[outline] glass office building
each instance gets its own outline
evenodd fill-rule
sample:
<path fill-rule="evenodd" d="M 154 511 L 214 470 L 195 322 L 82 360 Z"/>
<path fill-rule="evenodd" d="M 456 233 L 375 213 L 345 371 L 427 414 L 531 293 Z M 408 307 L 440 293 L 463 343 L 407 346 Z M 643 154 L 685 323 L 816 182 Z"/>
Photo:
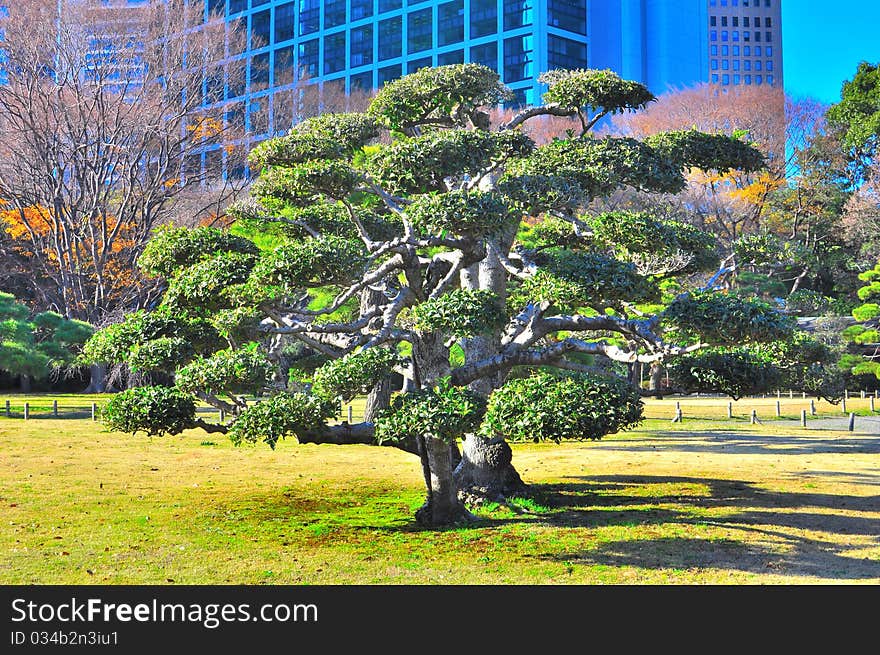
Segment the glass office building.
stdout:
<path fill-rule="evenodd" d="M 249 59 L 249 77 L 246 88 L 226 89 L 226 100 L 241 97 L 246 109 L 249 132 L 258 138 L 261 132 L 283 131 L 289 127 L 287 112 L 276 111 L 274 107 L 290 100 L 288 93 L 301 78 L 335 84 L 346 92 L 356 89 L 371 90 L 401 76 L 424 67 L 467 62 L 482 63 L 497 71 L 517 96 L 513 104 L 539 103 L 542 89 L 535 78 L 540 72 L 554 68 L 582 68 L 588 66 L 589 28 L 587 0 L 210 0 L 208 9 L 225 12 L 228 22 L 237 21 L 248 30 L 248 50 L 240 55 Z"/>

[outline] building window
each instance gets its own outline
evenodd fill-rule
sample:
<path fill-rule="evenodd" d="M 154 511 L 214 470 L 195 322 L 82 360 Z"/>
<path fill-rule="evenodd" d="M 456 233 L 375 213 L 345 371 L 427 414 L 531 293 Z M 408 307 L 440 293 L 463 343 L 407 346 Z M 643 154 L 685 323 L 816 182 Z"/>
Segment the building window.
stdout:
<path fill-rule="evenodd" d="M 274 54 L 273 77 L 273 85 L 277 87 L 293 83 L 295 78 L 294 73 L 294 46 L 288 46 L 288 47 L 277 49 Z"/>
<path fill-rule="evenodd" d="M 298 50 L 298 69 L 301 75 L 308 77 L 314 77 L 318 76 L 319 53 L 319 41 L 316 39 L 300 44 Z"/>
<path fill-rule="evenodd" d="M 744 32 L 743 33 L 743 39 L 745 42 L 749 42 L 750 41 L 751 33 L 752 32 L 746 31 Z"/>
<path fill-rule="evenodd" d="M 463 0 L 455 0 L 438 6 L 438 46 L 443 46 L 464 41 L 464 15 Z"/>
<path fill-rule="evenodd" d="M 351 0 L 350 5 L 350 21 L 356 21 L 373 15 L 373 0 Z"/>
<path fill-rule="evenodd" d="M 372 71 L 366 72 L 350 76 L 350 91 L 359 91 L 368 92 L 372 90 L 373 86 L 373 75 Z"/>
<path fill-rule="evenodd" d="M 744 56 L 750 56 L 751 49 L 750 46 L 744 46 L 743 51 Z"/>
<path fill-rule="evenodd" d="M 320 29 L 320 13 L 321 5 L 320 0 L 299 0 L 299 35 L 304 35 L 316 32 Z"/>
<path fill-rule="evenodd" d="M 251 48 L 256 49 L 264 47 L 268 45 L 270 40 L 270 10 L 265 10 L 260 12 L 253 14 L 251 18 Z"/>
<path fill-rule="evenodd" d="M 378 85 L 380 89 L 386 82 L 392 81 L 401 77 L 401 65 L 399 64 L 383 67 L 378 70 Z"/>
<path fill-rule="evenodd" d="M 761 18 L 760 16 L 756 16 L 754 19 L 754 27 L 758 28 L 761 27 Z"/>
<path fill-rule="evenodd" d="M 732 51 L 733 56 L 739 56 L 740 54 L 740 47 L 738 46 L 733 46 Z"/>
<path fill-rule="evenodd" d="M 533 78 L 533 54 L 532 37 L 527 35 L 505 39 L 503 44 L 504 50 L 504 59 L 503 82 L 510 83 Z"/>
<path fill-rule="evenodd" d="M 773 62 L 769 60 L 767 62 L 766 60 L 765 69 L 767 71 L 772 71 L 773 69 Z"/>
<path fill-rule="evenodd" d="M 732 19 L 732 26 L 735 27 L 739 27 L 739 18 L 735 16 Z"/>
<path fill-rule="evenodd" d="M 729 85 L 730 81 L 729 76 L 728 74 L 723 74 L 722 77 L 722 84 L 725 85 Z"/>
<path fill-rule="evenodd" d="M 755 83 L 759 85 L 762 84 L 762 76 L 760 75 L 756 75 L 755 78 Z"/>
<path fill-rule="evenodd" d="M 551 70 L 557 68 L 570 69 L 587 68 L 587 53 L 586 44 L 569 39 L 552 35 L 548 35 L 548 65 Z"/>
<path fill-rule="evenodd" d="M 767 42 L 771 42 L 772 40 L 772 32 L 768 31 L 766 32 L 765 33 L 765 41 Z"/>
<path fill-rule="evenodd" d="M 754 50 L 754 54 L 757 58 L 762 56 L 762 47 L 760 46 L 755 46 Z M 770 56 L 769 53 L 768 56 Z"/>
<path fill-rule="evenodd" d="M 773 85 L 774 81 L 774 79 L 773 75 L 767 75 L 766 80 L 767 80 L 767 84 Z"/>
<path fill-rule="evenodd" d="M 721 26 L 726 27 L 728 26 L 728 17 L 726 16 L 722 16 L 721 19 Z"/>
<path fill-rule="evenodd" d="M 324 38 L 324 75 L 340 71 L 346 67 L 346 36 L 345 31 L 329 35 Z"/>
<path fill-rule="evenodd" d="M 504 0 L 503 7 L 503 25 L 505 31 L 533 24 L 533 4 L 534 0 Z"/>
<path fill-rule="evenodd" d="M 750 17 L 747 16 L 743 18 L 743 27 L 749 28 L 750 26 L 751 28 L 750 21 Z"/>
<path fill-rule="evenodd" d="M 718 70 L 718 60 L 716 59 L 712 59 L 711 62 L 711 70 Z"/>
<path fill-rule="evenodd" d="M 711 79 L 712 79 L 712 83 L 716 83 L 716 85 L 719 81 L 719 75 L 717 74 L 712 74 Z"/>
<path fill-rule="evenodd" d="M 400 9 L 402 6 L 402 0 L 379 0 L 378 5 L 378 12 L 383 13 Z"/>
<path fill-rule="evenodd" d="M 379 22 L 378 45 L 378 60 L 381 61 L 390 59 L 400 57 L 402 53 L 402 16 L 397 16 Z"/>
<path fill-rule="evenodd" d="M 498 62 L 497 43 L 493 42 L 486 44 L 470 47 L 470 62 L 484 65 L 498 72 Z"/>
<path fill-rule="evenodd" d="M 711 30 L 710 33 L 710 40 L 713 41 L 717 41 L 718 39 L 716 30 Z"/>
<path fill-rule="evenodd" d="M 277 43 L 289 40 L 295 37 L 294 24 L 295 4 L 292 2 L 275 8 L 275 23 L 274 27 L 275 31 L 275 42 Z"/>
<path fill-rule="evenodd" d="M 350 67 L 354 68 L 360 66 L 371 64 L 373 60 L 373 27 L 371 23 L 360 27 L 352 29 L 350 35 Z"/>
<path fill-rule="evenodd" d="M 724 30 L 722 31 L 721 32 L 721 41 L 726 43 L 729 39 L 729 35 L 728 31 Z"/>
<path fill-rule="evenodd" d="M 230 0 L 229 5 L 229 14 L 238 13 L 236 12 L 245 11 L 248 7 L 248 0 Z"/>
<path fill-rule="evenodd" d="M 438 65 L 447 65 L 464 63 L 464 50 L 454 50 L 454 51 L 438 54 Z"/>
<path fill-rule="evenodd" d="M 761 32 L 756 32 L 758 31 L 754 32 L 754 41 L 756 42 L 760 42 L 761 40 Z"/>
<path fill-rule="evenodd" d="M 345 24 L 346 20 L 346 0 L 325 0 L 324 5 L 324 29 L 327 29 Z"/>
<path fill-rule="evenodd" d="M 736 59 L 737 60 L 733 60 L 733 64 L 732 64 L 734 72 L 735 71 L 739 71 L 740 69 L 740 60 Z"/>
<path fill-rule="evenodd" d="M 411 61 L 407 63 L 407 73 L 413 73 L 423 68 L 430 68 L 432 65 L 432 61 L 431 57 L 426 57 Z"/>
<path fill-rule="evenodd" d="M 250 92 L 253 92 L 267 89 L 269 85 L 270 68 L 269 67 L 269 52 L 253 56 L 250 61 Z"/>
<path fill-rule="evenodd" d="M 722 56 L 728 56 L 729 52 L 729 46 L 725 45 L 724 44 L 721 48 L 721 52 Z"/>
<path fill-rule="evenodd" d="M 772 27 L 772 21 L 771 17 L 766 17 L 764 23 L 765 27 L 770 28 L 768 27 Z"/>
<path fill-rule="evenodd" d="M 497 0 L 472 0 L 471 5 L 470 24 L 471 38 L 476 38 L 496 33 L 498 20 L 497 13 Z"/>
<path fill-rule="evenodd" d="M 751 85 L 752 83 L 752 79 L 751 75 L 745 75 L 744 77 L 744 81 L 746 85 Z"/>
<path fill-rule="evenodd" d="M 713 56 L 717 56 L 718 54 L 718 46 L 716 45 L 712 45 L 710 49 L 711 51 L 711 55 Z"/>
<path fill-rule="evenodd" d="M 586 0 L 548 0 L 548 25 L 579 34 L 586 35 Z"/>
<path fill-rule="evenodd" d="M 715 16 L 711 16 L 710 19 L 710 26 L 712 27 L 716 27 L 717 25 L 717 17 Z"/>
<path fill-rule="evenodd" d="M 734 76 L 733 74 L 733 84 L 735 85 L 739 85 L 740 83 L 740 76 L 735 74 Z"/>
<path fill-rule="evenodd" d="M 729 70 L 729 60 L 725 59 L 721 61 L 721 66 L 722 70 Z"/>
<path fill-rule="evenodd" d="M 736 30 L 732 32 L 732 41 L 737 42 L 739 41 L 739 31 L 736 31 Z"/>
<path fill-rule="evenodd" d="M 754 70 L 758 71 L 762 70 L 762 63 L 759 59 L 754 62 Z"/>
<path fill-rule="evenodd" d="M 751 69 L 751 61 L 749 60 L 744 60 L 743 65 L 745 71 L 750 71 Z"/>
<path fill-rule="evenodd" d="M 408 44 L 407 53 L 413 53 L 431 49 L 432 45 L 432 8 L 427 8 L 408 14 L 407 19 L 407 28 L 408 32 L 407 39 Z"/>

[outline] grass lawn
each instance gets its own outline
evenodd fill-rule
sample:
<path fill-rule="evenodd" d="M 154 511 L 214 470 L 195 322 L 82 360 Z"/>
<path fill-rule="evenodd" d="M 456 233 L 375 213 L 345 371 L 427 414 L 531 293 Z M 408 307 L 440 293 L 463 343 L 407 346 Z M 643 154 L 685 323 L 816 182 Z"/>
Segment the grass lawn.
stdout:
<path fill-rule="evenodd" d="M 648 419 L 640 429 L 588 443 L 514 445 L 515 464 L 536 495 L 509 507 L 483 507 L 477 525 L 432 531 L 415 526 L 412 515 L 423 499 L 423 483 L 417 459 L 394 449 L 363 446 L 301 446 L 287 439 L 274 452 L 263 446 L 235 448 L 222 437 L 197 431 L 159 439 L 110 433 L 88 420 L 0 420 L 0 584 L 695 584 L 880 583 L 880 436 L 785 427 L 768 422 L 688 420 L 676 425 L 665 419 Z"/>

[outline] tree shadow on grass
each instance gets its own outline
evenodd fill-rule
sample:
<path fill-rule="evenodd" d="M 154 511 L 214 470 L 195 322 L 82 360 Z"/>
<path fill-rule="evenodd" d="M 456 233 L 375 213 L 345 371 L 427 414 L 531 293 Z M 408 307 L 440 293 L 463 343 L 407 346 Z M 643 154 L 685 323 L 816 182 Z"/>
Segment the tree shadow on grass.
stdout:
<path fill-rule="evenodd" d="M 814 434 L 770 434 L 755 432 L 697 431 L 691 432 L 683 431 L 653 431 L 650 437 L 636 437 L 623 440 L 610 440 L 593 444 L 589 448 L 604 451 L 650 452 L 661 450 L 665 452 L 675 451 L 693 453 L 744 454 L 776 454 L 780 455 L 832 453 L 845 454 L 880 454 L 880 436 L 873 437 L 864 435 L 836 437 Z"/>
<path fill-rule="evenodd" d="M 860 496 L 771 492 L 744 481 L 678 477 L 612 475 L 578 478 L 576 482 L 535 486 L 535 498 L 549 509 L 545 522 L 556 527 L 665 526 L 684 528 L 701 526 L 724 529 L 731 535 L 741 533 L 753 542 L 740 541 L 734 538 L 668 537 L 611 541 L 596 548 L 541 554 L 539 558 L 554 561 L 595 565 L 674 569 L 708 567 L 766 574 L 814 576 L 818 578 L 862 580 L 880 578 L 880 562 L 845 554 L 853 548 L 847 541 L 847 536 L 872 537 L 870 546 L 880 544 L 880 518 L 849 516 L 814 510 L 841 510 L 880 513 L 880 496 Z M 683 494 L 649 494 L 652 485 L 667 489 L 669 485 L 682 487 Z M 716 509 L 710 516 L 696 510 Z"/>

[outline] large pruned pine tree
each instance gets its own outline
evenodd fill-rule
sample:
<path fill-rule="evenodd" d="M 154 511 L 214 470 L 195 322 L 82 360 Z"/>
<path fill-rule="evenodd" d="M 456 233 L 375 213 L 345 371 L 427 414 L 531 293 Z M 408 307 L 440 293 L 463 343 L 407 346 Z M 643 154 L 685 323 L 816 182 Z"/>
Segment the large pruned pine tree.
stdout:
<path fill-rule="evenodd" d="M 88 344 L 87 355 L 97 361 L 124 362 L 165 382 L 122 392 L 109 405 L 108 422 L 113 429 L 162 435 L 196 427 L 228 433 L 234 442 L 275 442 L 291 434 L 300 442 L 392 446 L 419 456 L 428 495 L 416 518 L 426 525 L 444 525 L 468 518 L 465 502 L 524 492 L 525 486 L 513 464 L 509 440 L 597 439 L 640 422 L 642 405 L 632 371 L 689 357 L 674 384 L 738 394 L 820 374 L 821 349 L 795 333 L 794 321 L 764 303 L 713 290 L 719 264 L 713 237 L 684 224 L 656 219 L 649 213 L 590 213 L 591 201 L 622 187 L 670 194 L 684 188 L 686 169 L 758 171 L 764 163 L 759 151 L 736 138 L 693 131 L 666 132 L 641 140 L 595 136 L 592 129 L 608 114 L 642 109 L 655 98 L 646 87 L 601 70 L 550 71 L 541 78 L 548 86 L 543 105 L 525 108 L 504 124 L 491 125 L 489 109 L 512 97 L 495 72 L 477 64 L 424 69 L 383 86 L 365 113 L 325 115 L 303 121 L 286 135 L 260 143 L 249 155 L 256 176 L 248 200 L 233 209 L 240 222 L 234 229 L 164 229 L 155 235 L 139 261 L 144 273 L 168 280 L 161 305 L 99 332 Z M 579 130 L 537 148 L 522 128 L 543 116 L 575 117 Z M 368 421 L 352 425 L 333 421 L 341 401 L 369 392 Z M 287 376 L 291 343 L 299 343 L 325 360 L 316 370 Z M 195 418 L 197 399 L 225 410 L 228 420 L 222 426 Z M 388 403 L 388 378 L 394 371 L 405 378 L 401 391 Z M 731 375 L 712 362 L 736 363 Z"/>

